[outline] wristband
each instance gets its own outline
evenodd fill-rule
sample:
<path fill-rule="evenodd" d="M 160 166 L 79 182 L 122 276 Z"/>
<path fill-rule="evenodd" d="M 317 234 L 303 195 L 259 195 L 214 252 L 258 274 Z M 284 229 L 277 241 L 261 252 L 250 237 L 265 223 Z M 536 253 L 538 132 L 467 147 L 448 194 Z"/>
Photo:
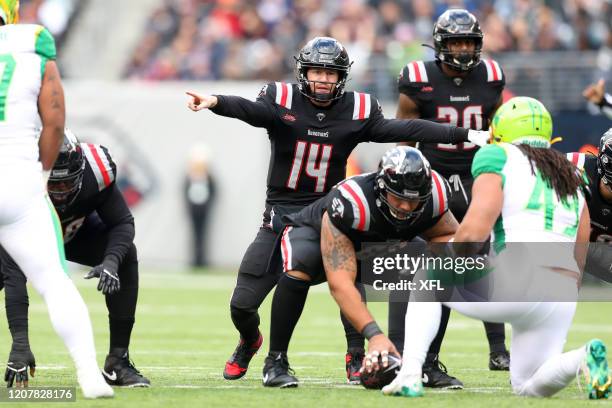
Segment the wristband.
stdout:
<path fill-rule="evenodd" d="M 361 334 L 367 339 L 369 340 L 373 337 L 380 334 L 383 334 L 382 330 L 379 327 L 375 321 L 371 321 L 370 323 L 366 324 L 362 330 Z"/>

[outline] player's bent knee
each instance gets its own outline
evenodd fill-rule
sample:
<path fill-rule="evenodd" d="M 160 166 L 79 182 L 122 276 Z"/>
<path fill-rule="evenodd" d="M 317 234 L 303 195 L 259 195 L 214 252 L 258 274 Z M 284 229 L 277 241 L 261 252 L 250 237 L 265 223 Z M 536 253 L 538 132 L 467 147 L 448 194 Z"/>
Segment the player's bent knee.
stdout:
<path fill-rule="evenodd" d="M 294 270 L 286 271 L 286 275 L 290 276 L 292 278 L 301 280 L 309 282 L 312 280 L 311 276 L 303 272 Z"/>

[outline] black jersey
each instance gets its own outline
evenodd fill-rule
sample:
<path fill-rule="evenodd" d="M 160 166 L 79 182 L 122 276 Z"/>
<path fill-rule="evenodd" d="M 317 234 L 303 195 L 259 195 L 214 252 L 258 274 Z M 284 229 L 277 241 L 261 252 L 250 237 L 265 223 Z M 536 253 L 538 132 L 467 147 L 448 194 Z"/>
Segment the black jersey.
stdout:
<path fill-rule="evenodd" d="M 378 208 L 376 202 L 375 181 L 376 173 L 369 173 L 349 178 L 339 184 L 325 197 L 307 207 L 298 213 L 283 217 L 288 225 L 303 226 L 309 226 L 320 232 L 323 212 L 327 212 L 332 223 L 350 239 L 357 247 L 363 242 L 384 242 L 390 240 L 403 240 L 408 241 L 435 225 L 443 214 L 448 211 L 448 202 L 451 193 L 447 181 L 436 172 L 432 170 L 432 193 L 425 205 L 423 212 L 415 221 L 402 228 L 397 227 L 387 220 Z"/>
<path fill-rule="evenodd" d="M 107 149 L 103 146 L 86 143 L 80 143 L 85 159 L 85 166 L 81 189 L 71 204 L 65 207 L 56 207 L 62 226 L 65 244 L 74 238 L 89 215 L 96 212 L 102 221 L 108 229 L 108 242 L 105 256 L 112 254 L 116 256 L 118 263 L 122 260 L 133 242 L 134 234 L 134 219 L 115 182 L 116 178 L 116 165 Z"/>
<path fill-rule="evenodd" d="M 271 146 L 271 153 L 267 181 L 267 206 L 291 204 L 305 206 L 323 196 L 336 184 L 345 178 L 347 158 L 357 144 L 363 142 L 435 141 L 446 143 L 467 141 L 467 131 L 462 128 L 435 126 L 429 121 L 385 119 L 377 99 L 367 93 L 347 92 L 328 107 L 317 107 L 299 91 L 297 85 L 277 82 L 265 85 L 255 102 L 236 96 L 218 96 L 218 104 L 210 110 L 218 114 L 240 119 L 254 126 L 267 128 Z"/>
<path fill-rule="evenodd" d="M 398 78 L 398 90 L 412 99 L 419 108 L 420 118 L 477 130 L 487 130 L 495 108 L 500 99 L 505 83 L 504 75 L 498 63 L 492 60 L 483 60 L 464 78 L 453 78 L 445 75 L 437 61 L 413 61 L 403 68 Z M 438 143 L 419 143 L 419 147 L 434 169 L 447 178 L 454 174 L 458 174 L 462 177 L 471 177 L 470 170 L 471 163 L 478 147 L 470 142 L 455 145 Z"/>
<path fill-rule="evenodd" d="M 597 157 L 591 154 L 575 153 L 568 153 L 567 156 L 570 161 L 579 168 L 583 169 L 588 178 L 590 191 L 591 191 L 590 198 L 587 203 L 589 211 L 591 224 L 591 230 L 590 241 L 593 242 L 601 241 L 612 242 L 612 203 L 607 202 L 600 193 L 599 186 L 601 178 L 598 173 L 597 168 Z"/>

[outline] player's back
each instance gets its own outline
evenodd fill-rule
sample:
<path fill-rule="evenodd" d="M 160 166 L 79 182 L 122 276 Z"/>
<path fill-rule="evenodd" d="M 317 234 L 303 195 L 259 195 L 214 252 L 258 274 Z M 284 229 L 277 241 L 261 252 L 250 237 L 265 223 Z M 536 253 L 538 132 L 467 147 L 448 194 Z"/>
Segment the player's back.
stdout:
<path fill-rule="evenodd" d="M 55 59 L 55 44 L 52 36 L 44 27 L 37 25 L 24 24 L 20 25 L 11 24 L 0 26 L 0 161 L 5 164 L 23 161 L 37 162 L 39 154 L 38 147 L 38 138 L 41 126 L 41 121 L 38 109 L 38 99 L 46 62 Z"/>
<path fill-rule="evenodd" d="M 496 172 L 502 176 L 504 198 L 502 212 L 494 228 L 495 242 L 575 242 L 579 218 L 585 202 L 582 192 L 578 191 L 575 196 L 568 196 L 564 200 L 560 200 L 550 184 L 546 182 L 536 169 L 533 175 L 532 165 L 528 157 L 516 145 L 502 143 L 483 147 L 477 154 L 471 170 L 475 177 L 483 173 Z"/>

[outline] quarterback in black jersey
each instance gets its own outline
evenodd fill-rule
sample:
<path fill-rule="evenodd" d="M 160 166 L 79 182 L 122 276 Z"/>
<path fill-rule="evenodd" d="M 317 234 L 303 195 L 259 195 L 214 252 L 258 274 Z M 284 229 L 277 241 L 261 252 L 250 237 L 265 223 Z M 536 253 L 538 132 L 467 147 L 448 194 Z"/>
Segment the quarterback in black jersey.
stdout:
<path fill-rule="evenodd" d="M 377 360 L 368 357 L 399 352 L 377 327 L 354 283 L 357 279 L 357 262 L 355 254 L 363 242 L 385 242 L 389 240 L 410 241 L 418 235 L 427 240 L 445 242 L 451 238 L 459 224 L 448 210 L 449 185 L 442 176 L 431 169 L 427 161 L 419 151 L 411 147 L 401 146 L 388 151 L 382 158 L 380 171 L 350 178 L 335 186 L 328 195 L 299 212 L 282 217 L 287 226 L 282 233 L 281 246 L 284 274 L 276 288 L 272 308 L 270 352 L 266 359 L 264 369 L 264 386 L 287 387 L 297 386 L 298 380 L 290 373 L 287 355 L 289 341 L 303 309 L 310 285 L 327 280 L 332 295 L 351 324 L 369 340 L 369 354 L 365 356 L 366 369 L 372 369 L 367 365 Z"/>
<path fill-rule="evenodd" d="M 138 292 L 138 264 L 136 248 L 133 242 L 135 233 L 133 217 L 116 183 L 116 166 L 108 150 L 100 145 L 79 142 L 70 131 L 66 130 L 63 144 L 48 181 L 48 193 L 59 217 L 63 232 L 66 260 L 93 267 L 86 278 L 99 278 L 98 288 L 105 296 L 109 313 L 110 345 L 103 372 L 104 377 L 110 385 L 134 387 L 149 387 L 150 381 L 138 372 L 129 359 L 128 350 L 134 321 Z M 11 386 L 14 380 L 27 385 L 27 367 L 33 372 L 35 364 L 28 341 L 28 297 L 25 277 L 16 264 L 5 251 L 0 250 L 1 270 L 4 279 L 6 309 L 13 342 L 4 380 Z"/>
<path fill-rule="evenodd" d="M 487 130 L 494 113 L 502 103 L 502 94 L 505 84 L 504 72 L 496 61 L 481 59 L 483 35 L 476 17 L 464 9 L 450 9 L 440 16 L 434 26 L 433 35 L 435 61 L 412 61 L 405 66 L 400 73 L 398 81 L 399 96 L 397 118 L 419 118 L 456 125 L 478 130 Z M 419 147 L 434 169 L 448 180 L 453 190 L 449 208 L 460 223 L 468 208 L 473 180 L 470 169 L 472 161 L 479 146 L 469 143 L 453 145 L 436 143 L 419 143 Z M 509 356 L 505 344 L 504 324 L 484 323 L 490 347 L 489 368 L 493 370 L 509 370 Z M 444 306 L 440 330 L 430 349 L 427 362 L 431 368 L 425 386 L 444 387 L 459 381 L 437 370 L 437 359 L 450 314 L 450 310 Z M 398 302 L 390 305 L 389 335 L 398 348 L 402 349 L 403 341 L 406 304 Z"/>
<path fill-rule="evenodd" d="M 254 241 L 247 250 L 240 265 L 236 286 L 230 304 L 232 319 L 241 337 L 235 352 L 226 364 L 223 376 L 227 379 L 238 379 L 246 373 L 250 360 L 262 344 L 257 310 L 280 276 L 278 271 L 265 272 L 277 236 L 270 228 L 272 216 L 296 211 L 322 197 L 337 183 L 345 178 L 347 158 L 356 145 L 362 142 L 395 142 L 406 141 L 444 143 L 476 142 L 483 144 L 488 137 L 486 133 L 432 123 L 424 120 L 407 120 L 385 119 L 377 99 L 366 93 L 345 91 L 351 64 L 346 50 L 335 38 L 317 37 L 307 43 L 296 58 L 296 84 L 273 82 L 264 86 L 255 102 L 237 96 L 217 95 L 210 96 L 187 92 L 192 97 L 187 106 L 194 111 L 209 109 L 216 114 L 240 119 L 253 126 L 266 128 L 271 145 L 271 154 L 267 182 L 267 195 L 262 225 Z"/>

